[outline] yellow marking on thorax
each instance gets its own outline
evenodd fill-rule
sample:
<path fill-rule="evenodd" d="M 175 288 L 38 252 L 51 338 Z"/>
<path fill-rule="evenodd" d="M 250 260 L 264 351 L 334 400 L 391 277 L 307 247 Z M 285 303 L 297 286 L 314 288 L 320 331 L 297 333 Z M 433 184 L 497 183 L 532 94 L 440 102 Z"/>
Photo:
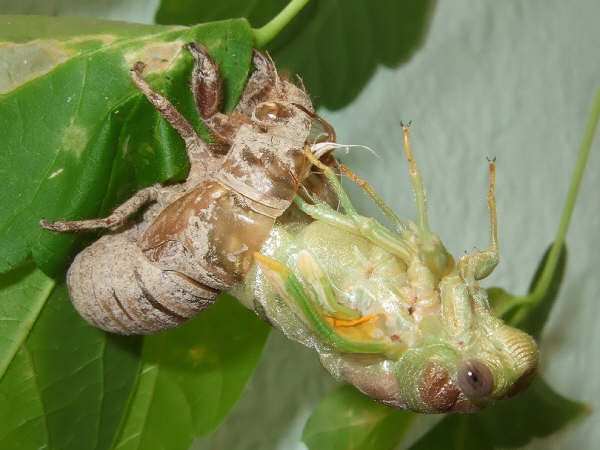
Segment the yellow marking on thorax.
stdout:
<path fill-rule="evenodd" d="M 368 315 L 355 320 L 349 320 L 339 319 L 327 316 L 325 316 L 326 321 L 335 328 L 336 333 L 345 338 L 350 340 L 367 342 L 376 339 L 375 333 L 375 324 L 380 317 L 377 315 L 374 314 Z"/>
<path fill-rule="evenodd" d="M 348 320 L 340 319 L 333 317 L 325 316 L 326 321 L 331 325 L 335 327 L 353 327 L 362 324 L 371 320 L 372 319 L 378 319 L 377 315 L 372 314 L 370 315 L 364 316 L 354 320 Z"/>

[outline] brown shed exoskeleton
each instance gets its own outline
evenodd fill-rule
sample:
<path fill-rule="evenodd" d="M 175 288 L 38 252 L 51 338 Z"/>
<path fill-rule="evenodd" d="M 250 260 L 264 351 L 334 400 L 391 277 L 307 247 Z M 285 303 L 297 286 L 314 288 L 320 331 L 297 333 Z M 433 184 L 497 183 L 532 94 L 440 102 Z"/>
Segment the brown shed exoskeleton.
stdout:
<path fill-rule="evenodd" d="M 70 267 L 67 280 L 72 301 L 82 316 L 92 324 L 108 331 L 125 334 L 147 334 L 178 326 L 210 305 L 219 292 L 230 288 L 244 277 L 253 262 L 253 253 L 259 251 L 270 232 L 275 219 L 283 214 L 292 202 L 301 183 L 307 177 L 310 166 L 303 152 L 314 120 L 320 120 L 326 129 L 332 129 L 314 113 L 311 100 L 304 90 L 279 77 L 272 60 L 255 50 L 252 62 L 257 69 L 252 73 L 236 108 L 228 115 L 221 113 L 222 85 L 218 67 L 201 44 L 192 43 L 185 46 L 195 58 L 191 87 L 198 113 L 218 144 L 206 144 L 190 124 L 168 100 L 153 90 L 142 77 L 143 63 L 138 61 L 130 71 L 132 81 L 184 140 L 191 166 L 187 181 L 170 187 L 157 185 L 140 190 L 107 218 L 78 221 L 40 222 L 48 230 L 67 232 L 105 228 L 118 231 L 104 236 L 81 252 Z M 141 222 L 119 231 L 128 217 L 150 202 Z M 224 157 L 223 146 L 229 147 Z"/>

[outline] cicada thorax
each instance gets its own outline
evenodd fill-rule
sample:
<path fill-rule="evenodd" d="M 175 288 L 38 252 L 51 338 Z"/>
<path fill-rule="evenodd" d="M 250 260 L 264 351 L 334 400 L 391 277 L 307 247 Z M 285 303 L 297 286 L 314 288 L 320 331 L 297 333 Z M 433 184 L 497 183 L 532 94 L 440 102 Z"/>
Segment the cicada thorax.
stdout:
<path fill-rule="evenodd" d="M 300 184 L 307 174 L 310 166 L 304 154 L 305 139 L 310 129 L 310 118 L 306 117 L 298 121 L 295 132 L 291 137 L 268 130 L 262 131 L 251 125 L 241 125 L 229 152 L 213 178 L 202 183 L 163 210 L 145 232 L 139 244 L 147 258 L 163 269 L 177 271 L 213 289 L 226 290 L 242 280 L 252 265 L 254 252 L 259 251 L 272 229 L 275 219 L 283 214 L 291 204 Z"/>
<path fill-rule="evenodd" d="M 304 149 L 304 142 L 295 142 L 280 136 L 254 132 L 247 126 L 243 126 L 239 132 L 242 138 L 240 145 L 233 148 L 227 156 L 217 176 L 219 182 L 233 191 L 237 192 L 252 201 L 251 207 L 268 216 L 275 218 L 280 216 L 289 207 L 295 196 L 299 186 L 306 174 L 310 166 L 305 156 Z"/>

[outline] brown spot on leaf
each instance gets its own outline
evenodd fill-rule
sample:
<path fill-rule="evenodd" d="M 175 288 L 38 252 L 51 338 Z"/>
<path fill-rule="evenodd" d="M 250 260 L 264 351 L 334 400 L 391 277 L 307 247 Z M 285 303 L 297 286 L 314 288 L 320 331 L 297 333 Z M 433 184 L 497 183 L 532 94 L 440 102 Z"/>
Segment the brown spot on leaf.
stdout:
<path fill-rule="evenodd" d="M 163 72 L 169 69 L 182 52 L 184 42 L 180 40 L 176 40 L 171 42 L 154 42 L 145 46 L 141 49 L 124 54 L 126 70 L 130 69 L 136 61 L 142 61 L 145 65 L 144 71 L 146 75 L 155 72 Z"/>

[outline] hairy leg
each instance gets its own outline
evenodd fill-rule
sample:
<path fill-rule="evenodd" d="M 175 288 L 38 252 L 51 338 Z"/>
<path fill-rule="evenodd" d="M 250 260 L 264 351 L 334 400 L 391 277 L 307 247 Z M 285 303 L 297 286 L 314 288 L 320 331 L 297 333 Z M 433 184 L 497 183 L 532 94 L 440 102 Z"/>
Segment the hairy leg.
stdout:
<path fill-rule="evenodd" d="M 112 214 L 105 218 L 92 219 L 77 221 L 61 221 L 49 222 L 45 220 L 40 221 L 41 227 L 48 230 L 62 232 L 66 232 L 83 231 L 97 229 L 109 229 L 113 230 L 118 228 L 124 224 L 128 217 L 135 213 L 145 204 L 151 201 L 156 201 L 158 194 L 158 186 L 152 186 L 141 190 L 114 210 Z"/>
<path fill-rule="evenodd" d="M 143 79 L 142 74 L 146 64 L 138 60 L 134 65 L 130 71 L 130 77 L 135 85 L 146 97 L 150 101 L 163 117 L 181 136 L 187 145 L 200 139 L 193 127 L 185 118 L 174 106 L 171 102 L 151 88 L 147 82 Z"/>
<path fill-rule="evenodd" d="M 192 79 L 191 88 L 196 106 L 199 114 L 203 119 L 210 118 L 220 110 L 223 98 L 222 87 L 222 80 L 219 73 L 219 66 L 209 55 L 204 46 L 198 43 L 190 43 L 185 46 L 195 59 L 195 64 L 192 73 Z"/>
<path fill-rule="evenodd" d="M 244 114 L 242 115 L 250 116 L 257 104 L 263 101 L 268 97 L 270 92 L 280 81 L 273 61 L 268 57 L 255 50 L 253 56 L 252 62 L 256 69 L 250 76 L 242 94 L 240 100 L 234 110 L 234 113 Z"/>
<path fill-rule="evenodd" d="M 406 230 L 406 227 L 391 209 L 375 191 L 370 184 L 356 175 L 346 166 L 342 164 L 338 164 L 339 169 L 343 173 L 365 191 L 394 225 L 397 232 L 402 233 Z"/>
<path fill-rule="evenodd" d="M 421 174 L 416 165 L 412 151 L 410 140 L 410 122 L 407 124 L 401 123 L 403 131 L 403 143 L 409 166 L 409 174 L 416 198 L 417 216 L 417 225 L 420 244 L 420 250 L 421 258 L 434 275 L 440 278 L 448 274 L 454 269 L 455 265 L 453 257 L 447 251 L 438 236 L 430 230 L 428 220 L 426 198 L 423 182 Z"/>
<path fill-rule="evenodd" d="M 491 274 L 499 262 L 499 256 L 497 226 L 497 219 L 496 204 L 494 192 L 495 186 L 495 158 L 488 160 L 489 164 L 490 178 L 488 197 L 488 206 L 490 214 L 490 246 L 485 250 L 476 252 L 461 258 L 458 264 L 458 269 L 461 276 L 467 283 L 472 283 L 476 280 L 483 279 Z"/>
<path fill-rule="evenodd" d="M 348 196 L 342 187 L 333 170 L 323 164 L 307 149 L 306 155 L 310 162 L 323 171 L 328 181 L 337 195 L 346 214 L 340 213 L 323 204 L 309 205 L 296 196 L 295 203 L 307 214 L 316 219 L 323 220 L 340 227 L 350 229 L 393 254 L 409 264 L 415 255 L 413 250 L 403 238 L 394 234 L 374 219 L 359 215 Z"/>
<path fill-rule="evenodd" d="M 133 66 L 130 72 L 131 79 L 135 85 L 158 111 L 161 115 L 178 133 L 183 139 L 186 145 L 186 150 L 192 167 L 191 174 L 197 172 L 194 167 L 198 168 L 203 175 L 207 167 L 208 161 L 212 160 L 219 155 L 214 155 L 210 148 L 199 136 L 193 127 L 168 99 L 152 89 L 146 81 L 142 78 L 142 73 L 145 66 L 143 62 L 139 61 Z"/>
<path fill-rule="evenodd" d="M 425 192 L 421 174 L 416 165 L 412 152 L 410 140 L 410 123 L 407 124 L 401 123 L 403 131 L 403 142 L 410 169 L 409 174 L 415 194 L 417 206 L 417 224 L 421 233 L 422 237 L 427 235 L 430 233 L 428 221 Z"/>
<path fill-rule="evenodd" d="M 191 53 L 195 60 L 195 64 L 192 73 L 192 79 L 191 88 L 196 106 L 200 116 L 212 136 L 221 143 L 230 144 L 241 121 L 220 112 L 223 98 L 223 84 L 219 72 L 219 66 L 208 53 L 204 46 L 198 43 L 190 43 L 186 45 L 186 49 Z"/>

